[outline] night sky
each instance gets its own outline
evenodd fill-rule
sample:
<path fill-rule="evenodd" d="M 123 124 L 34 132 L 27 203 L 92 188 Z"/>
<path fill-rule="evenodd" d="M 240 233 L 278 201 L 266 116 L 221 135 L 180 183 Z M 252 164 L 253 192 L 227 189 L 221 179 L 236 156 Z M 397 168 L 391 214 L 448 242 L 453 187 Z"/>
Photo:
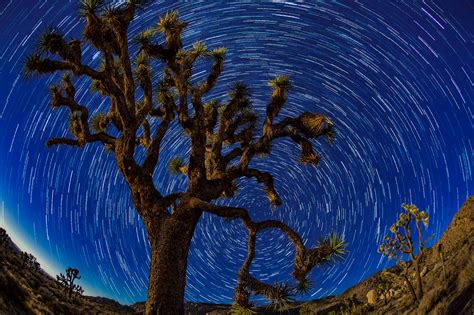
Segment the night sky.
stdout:
<path fill-rule="evenodd" d="M 349 253 L 343 262 L 312 271 L 311 276 L 316 288 L 300 299 L 310 299 L 339 293 L 380 269 L 394 264 L 377 254 L 377 247 L 400 211 L 402 202 L 413 202 L 431 215 L 428 234 L 435 234 L 431 244 L 440 237 L 458 208 L 474 190 L 472 169 L 474 162 L 474 4 L 469 0 L 407 1 L 333 1 L 300 2 L 243 2 L 223 3 L 215 1 L 185 3 L 155 2 L 140 12 L 130 30 L 131 37 L 157 22 L 159 14 L 177 8 L 189 26 L 184 33 L 183 43 L 188 49 L 196 40 L 204 40 L 210 48 L 225 46 L 228 50 L 225 69 L 212 95 L 226 101 L 228 87 L 232 82 L 243 81 L 251 88 L 254 109 L 263 115 L 271 94 L 267 81 L 280 74 L 290 75 L 293 85 L 281 116 L 297 115 L 305 111 L 320 112 L 330 117 L 337 127 L 338 137 L 333 146 L 318 140 L 315 149 L 323 158 L 318 167 L 302 166 L 297 162 L 299 149 L 289 141 L 277 141 L 269 159 L 256 161 L 261 168 L 273 171 L 283 205 L 273 211 L 260 187 L 251 181 L 243 181 L 237 197 L 224 203 L 248 208 L 254 220 L 269 218 L 281 219 L 301 234 L 308 245 L 313 245 L 319 238 L 332 231 L 342 233 L 349 244 Z M 67 136 L 67 111 L 49 109 L 48 88 L 60 75 L 28 78 L 21 72 L 25 55 L 33 50 L 41 33 L 54 24 L 69 37 L 79 37 L 83 23 L 77 13 L 77 2 L 58 0 L 0 0 L 0 222 L 23 249 L 33 253 L 47 271 L 54 275 L 72 266 L 80 269 L 86 294 L 108 296 L 126 304 L 145 299 L 148 276 L 149 250 L 144 227 L 132 205 L 129 191 L 117 169 L 113 157 L 95 143 L 82 150 L 66 147 L 47 149 L 45 143 L 48 137 Z M 246 254 L 246 231 L 238 221 L 230 222 L 205 214 L 198 225 L 188 260 L 187 300 L 230 304 L 239 269 Z M 272 282 L 290 279 L 294 251 L 287 238 L 276 230 L 258 234 L 257 253 L 251 272 L 261 280 Z M 175 155 L 186 157 L 190 144 L 176 125 L 167 135 L 160 164 L 155 174 L 155 185 L 165 194 L 186 188 L 185 178 L 168 174 L 166 164 Z M 92 111 L 105 106 L 101 98 L 90 93 L 87 79 L 78 79 L 78 101 Z M 85 50 L 83 61 L 97 67 L 100 58 L 90 47 Z M 208 64 L 195 71 L 194 79 L 205 78 Z"/>

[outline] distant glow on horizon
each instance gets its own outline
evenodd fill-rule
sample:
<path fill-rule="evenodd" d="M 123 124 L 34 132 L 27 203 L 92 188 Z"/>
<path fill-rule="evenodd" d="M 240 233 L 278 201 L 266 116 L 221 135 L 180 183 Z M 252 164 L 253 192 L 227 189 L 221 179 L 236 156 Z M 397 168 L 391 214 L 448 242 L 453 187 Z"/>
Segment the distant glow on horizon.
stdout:
<path fill-rule="evenodd" d="M 12 222 L 14 221 L 7 218 L 6 211 L 6 206 L 3 200 L 1 203 L 1 214 L 0 227 L 4 228 L 11 239 L 12 239 L 13 243 L 18 246 L 21 251 L 27 252 L 33 254 L 41 265 L 41 268 L 53 277 L 60 272 L 61 269 L 55 264 L 51 262 L 43 252 L 38 247 L 34 245 L 34 240 L 30 240 L 28 235 L 28 237 L 17 231 L 17 226 Z"/>
<path fill-rule="evenodd" d="M 28 239 L 30 235 L 26 236 L 16 230 L 18 229 L 12 221 L 8 219 L 5 202 L 2 200 L 0 203 L 0 227 L 6 230 L 7 233 L 13 242 L 21 251 L 29 253 L 36 257 L 37 261 L 40 263 L 40 267 L 54 279 L 60 272 L 64 273 L 68 266 L 64 266 L 64 268 L 60 268 L 57 264 L 52 261 L 49 255 L 40 250 L 40 247 L 32 245 L 36 241 Z M 94 296 L 111 296 L 101 291 L 80 282 L 77 283 L 82 286 L 84 290 L 84 294 Z"/>

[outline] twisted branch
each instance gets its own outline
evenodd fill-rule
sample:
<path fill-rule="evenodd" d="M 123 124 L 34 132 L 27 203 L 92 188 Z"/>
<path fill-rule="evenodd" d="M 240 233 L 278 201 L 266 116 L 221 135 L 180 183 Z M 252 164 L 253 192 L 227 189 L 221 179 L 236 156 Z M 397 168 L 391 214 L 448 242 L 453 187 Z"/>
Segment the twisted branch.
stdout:
<path fill-rule="evenodd" d="M 250 266 L 255 256 L 255 249 L 256 235 L 260 232 L 270 228 L 278 229 L 285 234 L 295 247 L 295 255 L 293 271 L 293 277 L 299 282 L 299 286 L 303 286 L 303 283 L 307 282 L 306 278 L 308 274 L 316 265 L 325 263 L 335 258 L 340 257 L 346 253 L 345 249 L 346 245 L 342 240 L 333 235 L 319 243 L 316 247 L 307 249 L 304 245 L 302 239 L 296 232 L 283 222 L 276 220 L 266 220 L 258 222 L 254 222 L 245 208 L 220 206 L 212 204 L 194 197 L 192 197 L 187 201 L 191 208 L 205 211 L 224 218 L 233 219 L 241 219 L 248 232 L 248 249 L 247 256 L 239 272 L 239 278 L 235 292 L 234 300 L 240 305 L 244 307 L 248 306 L 249 300 L 249 294 L 248 289 L 255 294 L 262 294 L 274 302 L 291 298 L 291 293 L 292 289 L 287 286 L 266 284 L 251 276 L 249 272 Z"/>

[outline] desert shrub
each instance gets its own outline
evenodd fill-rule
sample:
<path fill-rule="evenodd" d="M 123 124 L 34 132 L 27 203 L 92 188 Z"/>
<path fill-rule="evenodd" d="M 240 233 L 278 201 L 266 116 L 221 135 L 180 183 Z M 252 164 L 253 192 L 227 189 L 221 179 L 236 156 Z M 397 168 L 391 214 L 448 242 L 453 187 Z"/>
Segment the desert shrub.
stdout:
<path fill-rule="evenodd" d="M 299 314 L 302 315 L 307 315 L 328 314 L 335 314 L 343 304 L 341 301 L 337 301 L 337 302 L 331 305 L 322 305 L 317 303 L 313 303 L 309 302 L 302 304 L 299 310 Z M 281 313 L 284 314 L 286 313 Z"/>
<path fill-rule="evenodd" d="M 31 276 L 28 280 L 27 279 L 28 283 L 33 290 L 38 290 L 41 286 L 43 284 L 43 280 L 38 277 L 31 275 Z"/>
<path fill-rule="evenodd" d="M 21 257 L 22 262 L 21 266 L 24 272 L 29 269 L 29 270 L 38 271 L 40 268 L 40 263 L 38 262 L 37 261 L 36 257 L 26 252 L 22 252 Z"/>
<path fill-rule="evenodd" d="M 56 299 L 54 295 L 47 287 L 43 286 L 42 286 L 38 289 L 37 294 L 38 292 L 39 296 L 40 301 L 47 303 L 48 303 L 55 300 Z"/>
<path fill-rule="evenodd" d="M 229 314 L 234 315 L 253 315 L 258 313 L 250 307 L 243 307 L 237 304 L 233 304 L 230 310 Z"/>
<path fill-rule="evenodd" d="M 373 308 L 371 305 L 367 304 L 360 304 L 362 305 L 353 306 L 349 308 L 341 310 L 341 311 L 336 314 L 340 315 L 365 315 L 369 313 L 369 312 L 373 310 Z"/>
<path fill-rule="evenodd" d="M 299 312 L 300 315 L 312 315 L 316 313 L 312 311 L 312 305 L 310 304 L 303 304 L 300 309 Z"/>
<path fill-rule="evenodd" d="M 426 314 L 446 295 L 447 291 L 445 285 L 441 285 L 435 287 L 429 291 L 425 294 L 424 295 L 418 307 L 418 310 L 420 314 Z"/>
<path fill-rule="evenodd" d="M 373 306 L 372 306 L 368 304 L 360 304 L 356 305 L 353 305 L 349 307 L 345 305 L 341 307 L 338 311 L 333 311 L 327 314 L 332 315 L 364 315 L 368 314 L 374 310 Z M 317 313 L 311 313 L 314 314 L 319 314 Z"/>
<path fill-rule="evenodd" d="M 365 315 L 369 313 L 374 310 L 373 306 L 372 306 L 368 304 L 364 304 L 353 307 L 350 311 L 351 312 L 347 312 L 344 314 L 353 315 Z"/>
<path fill-rule="evenodd" d="M 441 301 L 435 306 L 431 313 L 433 315 L 443 315 L 447 314 L 447 306 L 445 302 L 446 301 Z"/>
<path fill-rule="evenodd" d="M 0 306 L 5 307 L 9 311 L 16 311 L 17 313 L 24 314 L 30 313 L 29 309 L 24 303 L 28 298 L 28 294 L 24 287 L 21 286 L 12 275 L 2 268 L 0 268 L 0 292 L 2 292 L 2 295 L 0 295 Z"/>
<path fill-rule="evenodd" d="M 474 253 L 471 253 L 471 257 L 470 258 L 464 267 L 459 274 L 457 278 L 457 285 L 460 290 L 464 289 L 471 285 L 474 281 Z"/>
<path fill-rule="evenodd" d="M 54 303 L 51 305 L 50 306 L 51 310 L 53 313 L 54 314 L 71 314 L 71 309 L 72 309 L 68 304 L 64 303 L 57 301 L 59 302 Z"/>

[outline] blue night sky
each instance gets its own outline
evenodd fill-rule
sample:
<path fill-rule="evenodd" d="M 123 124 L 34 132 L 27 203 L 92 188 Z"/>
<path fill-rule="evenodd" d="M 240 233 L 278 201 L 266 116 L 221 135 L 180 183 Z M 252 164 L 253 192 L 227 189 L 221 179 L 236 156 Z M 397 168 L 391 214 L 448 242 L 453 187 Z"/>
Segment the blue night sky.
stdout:
<path fill-rule="evenodd" d="M 337 127 L 338 137 L 333 146 L 319 140 L 315 148 L 323 158 L 318 167 L 304 166 L 297 163 L 298 148 L 285 140 L 274 145 L 271 158 L 259 162 L 263 169 L 274 170 L 276 185 L 284 204 L 273 211 L 259 185 L 246 181 L 236 198 L 225 202 L 230 205 L 247 207 L 255 220 L 273 218 L 282 220 L 299 232 L 310 246 L 328 232 L 336 231 L 344 235 L 349 245 L 349 253 L 343 262 L 312 271 L 315 289 L 301 299 L 310 299 L 339 293 L 380 269 L 394 263 L 377 254 L 377 247 L 395 219 L 403 202 L 413 202 L 431 215 L 428 233 L 440 237 L 458 208 L 474 190 L 472 170 L 474 162 L 474 4 L 468 0 L 406 1 L 334 1 L 285 2 L 154 2 L 140 12 L 130 30 L 131 37 L 157 22 L 159 15 L 169 9 L 178 9 L 189 26 L 183 38 L 186 48 L 198 40 L 204 40 L 210 48 L 225 46 L 228 50 L 225 69 L 212 96 L 226 100 L 226 91 L 232 82 L 245 81 L 253 94 L 253 108 L 263 115 L 271 93 L 266 81 L 278 74 L 289 75 L 293 83 L 283 115 L 296 115 L 308 110 L 329 115 Z M 54 24 L 69 37 L 79 37 L 83 23 L 76 12 L 77 2 L 58 0 L 0 0 L 0 222 L 23 248 L 37 256 L 45 269 L 54 275 L 73 265 L 80 269 L 86 294 L 107 296 L 126 303 L 145 300 L 147 286 L 149 251 L 144 226 L 133 208 L 129 192 L 110 155 L 99 145 L 91 145 L 82 150 L 65 147 L 46 149 L 47 138 L 67 135 L 67 112 L 50 110 L 48 88 L 60 75 L 28 78 L 21 73 L 24 57 L 35 48 L 39 34 Z M 228 222 L 205 214 L 198 225 L 188 260 L 187 300 L 230 304 L 237 274 L 246 254 L 246 232 L 240 222 Z M 274 282 L 290 279 L 294 251 L 292 245 L 277 230 L 259 234 L 252 273 L 262 280 Z M 165 194 L 186 187 L 185 179 L 167 174 L 166 164 L 175 155 L 186 156 L 190 145 L 176 125 L 169 133 L 163 147 L 162 160 L 155 174 L 155 185 Z M 90 93 L 87 79 L 77 81 L 79 102 L 92 110 L 105 106 L 101 98 Z M 83 61 L 96 67 L 100 59 L 90 47 L 85 50 Z M 204 66 L 194 74 L 196 79 L 206 75 Z"/>

